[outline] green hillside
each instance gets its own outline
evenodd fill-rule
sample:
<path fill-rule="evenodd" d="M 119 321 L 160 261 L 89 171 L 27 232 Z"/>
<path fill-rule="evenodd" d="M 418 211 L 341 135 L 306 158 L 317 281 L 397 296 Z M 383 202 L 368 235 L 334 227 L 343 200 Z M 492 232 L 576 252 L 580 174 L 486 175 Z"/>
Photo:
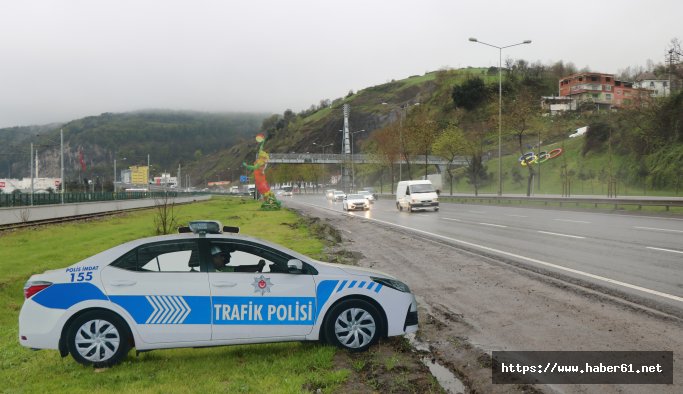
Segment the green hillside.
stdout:
<path fill-rule="evenodd" d="M 636 106 L 615 111 L 587 110 L 549 117 L 540 111 L 539 96 L 556 94 L 557 73 L 530 68 L 507 70 L 503 77 L 503 189 L 504 193 L 527 194 L 528 170 L 517 162 L 521 154 L 537 148 L 539 137 L 543 142 L 542 150 L 547 151 L 561 146 L 565 154 L 540 165 L 540 194 L 589 194 L 604 195 L 611 176 L 618 195 L 677 195 L 683 187 L 683 92 L 668 98 L 648 99 Z M 402 166 L 403 180 L 438 172 L 434 166 L 425 167 L 420 161 L 426 151 L 431 155 L 440 154 L 431 142 L 451 128 L 460 133 L 458 156 L 481 157 L 485 166 L 479 170 L 479 193 L 498 193 L 498 74 L 496 69 L 469 68 L 458 70 L 443 70 L 367 88 L 324 106 L 297 114 L 289 112 L 266 119 L 262 128 L 268 135 L 266 150 L 273 152 L 322 153 L 320 146 L 333 143 L 332 152 L 339 153 L 342 146 L 343 104 L 350 104 L 350 131 L 366 130 L 354 136 L 354 152 L 386 157 L 398 158 L 401 150 L 396 141 L 404 139 L 403 151 L 408 152 L 411 162 Z M 339 166 L 328 166 L 326 179 L 313 165 L 269 165 L 270 182 L 303 181 L 325 183 L 330 176 L 340 174 Z M 386 192 L 398 179 L 398 166 L 389 167 L 387 160 L 383 165 L 356 165 L 357 186 L 381 186 Z M 452 169 L 455 179 L 454 192 L 474 193 L 471 168 Z M 255 154 L 255 143 L 247 143 L 231 149 L 226 157 L 240 156 L 251 148 Z M 574 139 L 567 138 L 576 128 L 590 125 L 588 135 Z M 226 161 L 225 167 L 240 168 L 235 162 Z M 531 193 L 539 193 L 537 176 Z M 401 121 L 402 105 L 409 105 Z M 476 91 L 464 89 L 469 85 L 478 86 Z M 456 103 L 457 89 L 463 92 Z"/>
<path fill-rule="evenodd" d="M 455 156 L 468 158 L 472 166 L 450 169 L 455 178 L 454 192 L 473 193 L 475 183 L 480 193 L 496 193 L 498 188 L 498 68 L 470 68 L 441 70 L 372 86 L 333 100 L 323 100 L 298 114 L 288 109 L 281 114 L 221 114 L 173 111 L 151 111 L 93 116 L 58 125 L 0 130 L 0 142 L 6 147 L 0 159 L 0 177 L 28 174 L 28 141 L 33 141 L 39 153 L 43 176 L 57 176 L 59 128 L 65 133 L 67 179 L 76 179 L 80 176 L 79 150 L 83 151 L 89 177 L 101 177 L 105 186 L 113 177 L 113 159 L 118 158 L 123 166 L 146 163 L 149 153 L 154 176 L 164 171 L 174 175 L 181 164 L 184 184 L 189 178 L 194 187 L 206 187 L 206 182 L 223 180 L 238 181 L 240 175 L 247 174 L 242 164 L 253 162 L 258 146 L 254 138 L 259 131 L 266 135 L 265 151 L 272 153 L 324 153 L 342 153 L 343 104 L 350 105 L 349 124 L 353 135 L 353 152 L 374 155 L 378 164 L 355 166 L 357 186 L 374 186 L 387 191 L 399 180 L 399 171 L 406 180 L 437 172 L 437 168 L 421 164 L 425 154 L 441 156 L 449 160 Z M 610 174 L 616 182 L 618 195 L 638 194 L 669 195 L 679 193 L 683 168 L 683 92 L 664 99 L 653 99 L 616 112 L 596 111 L 589 108 L 553 117 L 545 116 L 540 109 L 540 97 L 556 94 L 558 78 L 574 71 L 558 63 L 552 66 L 532 65 L 520 60 L 503 71 L 503 122 L 502 139 L 504 193 L 527 193 L 527 169 L 518 164 L 519 155 L 535 148 L 541 138 L 545 152 L 558 146 L 564 148 L 564 155 L 540 165 L 541 177 L 540 193 L 561 194 L 568 184 L 570 194 L 605 194 Z M 325 184 L 340 173 L 340 166 L 327 165 L 323 177 L 322 166 L 309 164 L 289 165 L 270 163 L 267 170 L 270 183 L 303 181 Z M 574 129 L 591 125 L 588 135 L 575 139 L 566 138 Z M 406 152 L 411 163 L 389 166 Z M 533 193 L 539 192 L 536 176 Z"/>
<path fill-rule="evenodd" d="M 0 177 L 11 175 L 15 177 L 29 176 L 30 151 L 29 143 L 33 142 L 39 158 L 40 176 L 59 176 L 59 129 L 64 131 L 65 159 L 65 170 L 67 179 L 73 181 L 79 177 L 98 178 L 111 182 L 113 177 L 113 160 L 117 158 L 120 168 L 131 165 L 146 165 L 149 154 L 153 175 L 165 171 L 176 173 L 178 166 L 202 159 L 207 155 L 222 151 L 255 134 L 267 114 L 233 113 L 209 113 L 178 111 L 142 111 L 129 113 L 108 113 L 76 120 L 63 124 L 50 125 L 38 129 L 34 127 L 5 129 L 0 130 L 0 141 L 5 142 L 5 149 L 13 151 L 14 155 L 3 155 L 0 159 Z M 80 174 L 79 151 L 83 151 L 86 173 Z"/>

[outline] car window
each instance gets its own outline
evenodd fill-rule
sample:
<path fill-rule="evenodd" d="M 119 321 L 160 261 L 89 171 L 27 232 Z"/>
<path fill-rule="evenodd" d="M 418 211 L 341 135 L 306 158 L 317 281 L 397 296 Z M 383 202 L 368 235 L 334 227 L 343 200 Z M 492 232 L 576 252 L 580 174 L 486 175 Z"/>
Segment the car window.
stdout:
<path fill-rule="evenodd" d="M 147 272 L 199 272 L 199 254 L 197 243 L 193 241 L 184 241 L 180 242 L 170 242 L 158 243 L 142 246 L 126 254 L 113 263 L 112 265 L 119 268 L 129 270 Z"/>
<path fill-rule="evenodd" d="M 212 262 L 209 266 L 210 271 L 225 272 L 255 272 L 288 273 L 287 262 L 294 257 L 267 247 L 250 243 L 217 241 L 213 241 L 209 243 Z M 224 269 L 222 266 L 221 256 L 215 254 L 224 254 L 222 258 L 227 259 Z"/>
<path fill-rule="evenodd" d="M 434 187 L 430 184 L 417 184 L 410 186 L 412 192 L 415 193 L 427 193 L 434 192 Z"/>

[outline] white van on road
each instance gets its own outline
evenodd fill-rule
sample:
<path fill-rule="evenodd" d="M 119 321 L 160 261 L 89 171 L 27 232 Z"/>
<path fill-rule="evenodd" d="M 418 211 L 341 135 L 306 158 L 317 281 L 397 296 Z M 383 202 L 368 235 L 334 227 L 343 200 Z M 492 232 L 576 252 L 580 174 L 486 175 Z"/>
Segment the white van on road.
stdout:
<path fill-rule="evenodd" d="M 399 211 L 401 211 L 405 208 L 410 212 L 415 209 L 421 209 L 432 208 L 437 212 L 439 208 L 438 196 L 430 180 L 410 180 L 408 181 L 400 181 L 398 184 L 396 194 L 396 206 Z"/>

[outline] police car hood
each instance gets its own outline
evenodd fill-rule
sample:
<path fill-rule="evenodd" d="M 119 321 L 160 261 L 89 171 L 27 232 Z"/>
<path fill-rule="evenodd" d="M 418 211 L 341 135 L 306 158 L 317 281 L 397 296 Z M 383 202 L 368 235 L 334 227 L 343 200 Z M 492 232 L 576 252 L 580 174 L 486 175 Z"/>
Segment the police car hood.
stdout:
<path fill-rule="evenodd" d="M 388 278 L 392 279 L 396 279 L 396 278 L 386 273 L 376 270 L 372 269 L 346 265 L 322 262 L 317 262 L 327 267 L 335 268 L 340 270 L 347 274 L 352 275 L 370 276 Z"/>

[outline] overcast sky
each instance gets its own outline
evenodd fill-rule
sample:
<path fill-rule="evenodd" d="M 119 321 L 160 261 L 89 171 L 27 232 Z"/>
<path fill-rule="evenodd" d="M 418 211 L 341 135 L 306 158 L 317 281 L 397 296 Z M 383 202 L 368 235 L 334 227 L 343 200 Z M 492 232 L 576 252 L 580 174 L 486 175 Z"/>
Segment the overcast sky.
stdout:
<path fill-rule="evenodd" d="M 467 41 L 470 36 L 501 47 L 530 39 L 533 43 L 503 50 L 503 57 L 548 63 L 560 60 L 601 72 L 614 73 L 629 66 L 645 65 L 648 59 L 661 63 L 671 38 L 683 39 L 683 0 L 585 0 L 564 1 L 542 0 L 459 1 L 433 0 L 215 0 L 0 0 L 0 127 L 61 122 L 105 112 L 121 112 L 151 108 L 209 111 L 247 111 L 281 113 L 288 108 L 298 112 L 323 99 L 334 99 L 363 88 L 447 67 L 497 66 L 499 50 Z"/>

